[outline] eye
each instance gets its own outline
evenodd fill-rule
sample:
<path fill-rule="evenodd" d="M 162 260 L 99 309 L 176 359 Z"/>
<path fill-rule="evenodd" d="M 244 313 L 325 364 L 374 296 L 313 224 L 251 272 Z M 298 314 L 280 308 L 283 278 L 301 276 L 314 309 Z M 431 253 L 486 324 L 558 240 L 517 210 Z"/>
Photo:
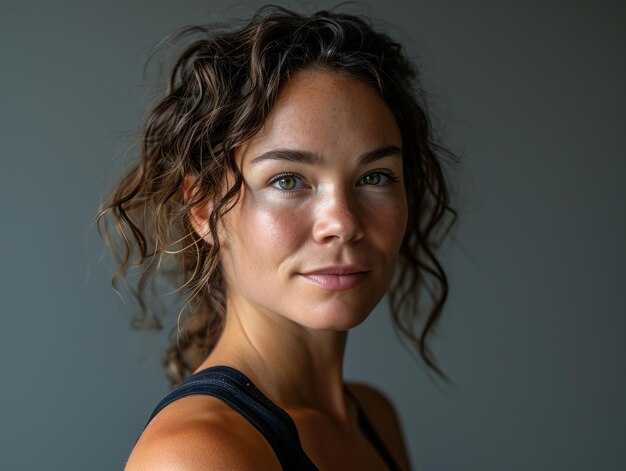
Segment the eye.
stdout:
<path fill-rule="evenodd" d="M 302 189 L 305 187 L 301 177 L 295 174 L 283 174 L 273 177 L 269 182 L 272 187 L 278 190 L 283 191 L 293 191 Z"/>
<path fill-rule="evenodd" d="M 398 178 L 389 173 L 381 171 L 375 171 L 365 175 L 360 181 L 359 183 L 364 185 L 371 186 L 383 186 L 391 184 L 397 182 Z"/>

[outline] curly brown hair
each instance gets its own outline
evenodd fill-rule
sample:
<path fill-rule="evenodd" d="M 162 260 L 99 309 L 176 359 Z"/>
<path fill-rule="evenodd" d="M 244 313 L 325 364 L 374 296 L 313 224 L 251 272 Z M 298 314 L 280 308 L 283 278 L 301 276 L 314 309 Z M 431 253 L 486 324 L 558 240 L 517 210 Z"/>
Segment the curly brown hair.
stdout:
<path fill-rule="evenodd" d="M 398 44 L 361 17 L 322 10 L 307 17 L 276 6 L 263 7 L 244 25 L 187 28 L 175 38 L 189 42 L 170 72 L 167 92 L 150 113 L 142 133 L 140 161 L 125 176 L 103 204 L 97 217 L 98 227 L 120 264 L 112 282 L 115 288 L 120 278 L 129 286 L 140 307 L 133 319 L 133 326 L 161 326 L 159 318 L 147 305 L 148 287 L 165 267 L 174 267 L 174 277 L 190 313 L 182 323 L 180 315 L 165 360 L 166 373 L 175 385 L 196 369 L 213 348 L 222 331 L 225 318 L 225 286 L 219 263 L 218 222 L 236 201 L 243 179 L 234 157 L 234 150 L 260 130 L 283 84 L 297 71 L 314 68 L 342 74 L 373 86 L 395 115 L 402 136 L 403 160 L 408 208 L 408 224 L 400 251 L 397 274 L 389 290 L 390 310 L 396 330 L 412 343 L 430 369 L 445 378 L 427 344 L 440 315 L 448 294 L 448 279 L 434 251 L 455 221 L 457 214 L 451 207 L 442 158 L 457 159 L 439 144 L 432 131 L 425 98 L 415 69 Z M 212 209 L 208 218 L 212 243 L 208 243 L 194 231 L 190 222 L 192 207 L 207 203 Z M 418 310 L 423 291 L 428 294 L 432 305 L 418 334 Z M 195 179 L 186 201 L 183 188 L 187 176 Z M 133 270 L 139 270 L 139 277 L 131 284 L 127 275 Z M 224 194 L 223 185 L 230 174 L 232 183 Z"/>

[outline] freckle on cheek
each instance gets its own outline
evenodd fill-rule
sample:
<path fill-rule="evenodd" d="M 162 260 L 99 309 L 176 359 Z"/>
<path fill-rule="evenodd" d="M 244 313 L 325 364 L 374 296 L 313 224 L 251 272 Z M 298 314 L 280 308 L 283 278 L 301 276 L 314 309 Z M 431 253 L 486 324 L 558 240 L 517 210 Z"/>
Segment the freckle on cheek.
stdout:
<path fill-rule="evenodd" d="M 296 233 L 299 222 L 293 211 L 283 210 L 265 210 L 267 211 L 262 211 L 257 214 L 257 226 L 259 231 L 275 241 L 282 240 L 286 242 L 288 238 L 293 237 Z"/>
<path fill-rule="evenodd" d="M 271 204 L 257 200 L 248 200 L 240 216 L 245 237 L 254 242 L 255 249 L 275 254 L 284 251 L 285 247 L 293 246 L 298 233 L 302 227 L 302 219 L 293 208 Z"/>

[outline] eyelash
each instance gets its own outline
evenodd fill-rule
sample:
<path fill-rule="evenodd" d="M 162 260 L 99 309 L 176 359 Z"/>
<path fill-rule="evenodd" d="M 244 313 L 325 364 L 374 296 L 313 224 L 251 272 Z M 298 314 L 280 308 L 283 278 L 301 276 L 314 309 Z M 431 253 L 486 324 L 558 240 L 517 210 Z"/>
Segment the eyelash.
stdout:
<path fill-rule="evenodd" d="M 393 184 L 398 182 L 399 178 L 392 174 L 392 173 L 380 170 L 376 170 L 371 172 L 370 172 L 363 176 L 360 181 L 364 179 L 368 176 L 377 174 L 387 179 L 387 182 L 377 185 L 373 185 L 365 184 L 366 186 L 373 187 L 381 187 Z"/>
<path fill-rule="evenodd" d="M 384 183 L 376 185 L 364 184 L 364 186 L 375 188 L 383 187 L 389 185 L 399 182 L 399 178 L 393 175 L 392 173 L 380 170 L 376 170 L 368 173 L 363 176 L 359 181 L 360 182 L 364 180 L 368 176 L 377 174 L 388 180 Z M 302 189 L 298 189 L 286 190 L 273 185 L 284 178 L 289 177 L 295 178 L 301 181 L 304 180 L 302 176 L 296 173 L 287 173 L 289 172 L 276 175 L 270 179 L 268 183 L 272 188 L 282 193 L 291 194 Z"/>
<path fill-rule="evenodd" d="M 292 177 L 298 179 L 302 181 L 303 177 L 296 173 L 282 173 L 272 177 L 268 183 L 272 188 L 282 193 L 293 193 L 299 190 L 293 189 L 295 190 L 286 190 L 273 185 L 277 183 L 277 182 L 284 178 L 288 177 Z"/>

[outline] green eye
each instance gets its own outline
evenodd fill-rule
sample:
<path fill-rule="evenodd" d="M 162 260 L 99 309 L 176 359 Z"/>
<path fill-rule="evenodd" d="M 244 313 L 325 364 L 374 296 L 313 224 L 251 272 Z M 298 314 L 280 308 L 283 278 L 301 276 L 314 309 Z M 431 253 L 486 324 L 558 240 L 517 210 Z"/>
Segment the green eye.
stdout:
<path fill-rule="evenodd" d="M 381 180 L 381 177 L 380 173 L 370 173 L 363 178 L 363 182 L 368 185 L 376 185 L 380 184 Z"/>
<path fill-rule="evenodd" d="M 300 176 L 296 174 L 282 174 L 274 177 L 270 182 L 271 186 L 280 191 L 287 192 L 293 192 L 305 188 L 305 184 Z"/>
<path fill-rule="evenodd" d="M 399 179 L 391 174 L 385 171 L 380 170 L 378 171 L 374 171 L 362 177 L 358 184 L 373 187 L 383 187 L 395 183 L 399 181 Z"/>
<path fill-rule="evenodd" d="M 280 188 L 284 190 L 293 190 L 296 186 L 296 179 L 292 176 L 285 176 L 287 177 L 280 178 L 277 182 Z"/>

